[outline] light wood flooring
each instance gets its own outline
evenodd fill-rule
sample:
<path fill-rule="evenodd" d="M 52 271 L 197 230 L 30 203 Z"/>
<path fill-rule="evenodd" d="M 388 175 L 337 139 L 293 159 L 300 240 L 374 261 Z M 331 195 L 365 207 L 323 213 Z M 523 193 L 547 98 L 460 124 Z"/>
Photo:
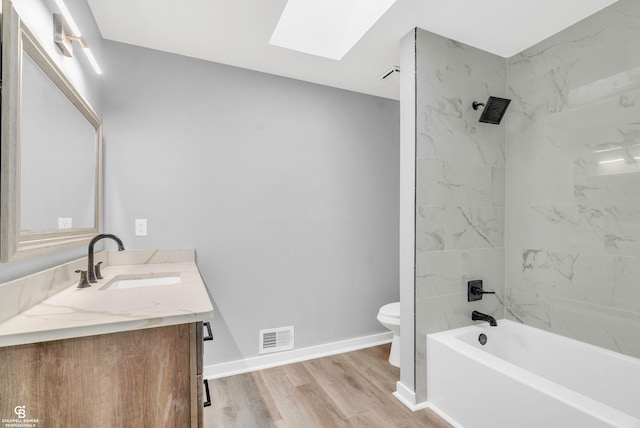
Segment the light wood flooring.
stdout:
<path fill-rule="evenodd" d="M 388 364 L 389 344 L 361 350 L 209 381 L 212 405 L 204 409 L 204 428 L 251 427 L 263 428 L 272 427 L 302 428 L 321 427 L 426 427 L 443 428 L 451 426 L 429 409 L 412 412 L 392 395 L 400 375 L 399 369 Z"/>

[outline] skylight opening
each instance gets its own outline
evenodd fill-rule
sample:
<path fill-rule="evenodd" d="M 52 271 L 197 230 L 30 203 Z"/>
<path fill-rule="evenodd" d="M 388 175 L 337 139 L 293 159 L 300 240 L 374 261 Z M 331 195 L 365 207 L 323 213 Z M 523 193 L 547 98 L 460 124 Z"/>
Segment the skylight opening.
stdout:
<path fill-rule="evenodd" d="M 281 47 L 335 60 L 340 60 L 385 13 L 397 0 L 288 0 L 283 12 L 270 40 L 270 44 Z"/>

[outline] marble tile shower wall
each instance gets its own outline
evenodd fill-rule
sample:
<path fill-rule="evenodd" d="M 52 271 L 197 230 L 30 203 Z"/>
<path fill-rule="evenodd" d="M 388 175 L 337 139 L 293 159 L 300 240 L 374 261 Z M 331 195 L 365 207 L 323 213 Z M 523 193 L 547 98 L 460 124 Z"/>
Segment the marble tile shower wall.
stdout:
<path fill-rule="evenodd" d="M 636 0 L 621 0 L 604 10 L 508 60 L 507 97 L 514 99 L 506 116 L 507 165 L 506 184 L 506 261 L 507 317 L 640 358 L 640 3 Z"/>
<path fill-rule="evenodd" d="M 426 334 L 472 324 L 470 317 L 473 308 L 501 319 L 505 315 L 502 304 L 505 266 L 504 241 L 505 151 L 504 128 L 478 122 L 480 112 L 471 108 L 473 100 L 485 102 L 489 95 L 505 96 L 505 59 L 419 29 L 416 33 L 416 192 L 416 339 L 416 394 L 419 401 L 426 400 Z M 471 279 L 484 279 L 486 288 L 498 291 L 498 296 L 488 296 L 480 302 L 467 303 L 466 282 Z"/>

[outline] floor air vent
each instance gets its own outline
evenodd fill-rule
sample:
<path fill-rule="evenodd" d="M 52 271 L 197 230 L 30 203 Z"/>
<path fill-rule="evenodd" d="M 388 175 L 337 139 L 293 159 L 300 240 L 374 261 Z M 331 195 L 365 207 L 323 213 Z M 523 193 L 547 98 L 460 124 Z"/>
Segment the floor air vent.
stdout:
<path fill-rule="evenodd" d="M 285 327 L 273 329 L 268 329 L 260 330 L 260 336 L 259 353 L 262 354 L 290 350 L 294 348 L 294 327 L 290 325 L 289 327 Z"/>

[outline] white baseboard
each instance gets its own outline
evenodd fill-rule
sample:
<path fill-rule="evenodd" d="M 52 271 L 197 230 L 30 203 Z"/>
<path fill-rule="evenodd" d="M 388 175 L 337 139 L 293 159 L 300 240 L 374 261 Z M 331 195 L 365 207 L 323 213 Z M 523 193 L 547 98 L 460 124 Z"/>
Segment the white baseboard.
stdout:
<path fill-rule="evenodd" d="M 439 416 L 455 428 L 464 428 L 463 426 L 443 412 L 436 406 L 429 402 L 426 402 L 426 408 L 430 409 Z"/>
<path fill-rule="evenodd" d="M 378 334 L 366 336 L 294 350 L 255 357 L 223 363 L 210 365 L 204 367 L 204 379 L 215 379 L 288 364 L 323 357 L 390 343 L 393 335 L 392 331 Z"/>
<path fill-rule="evenodd" d="M 396 390 L 393 394 L 396 398 L 412 411 L 416 411 L 428 408 L 435 412 L 439 416 L 455 428 L 464 428 L 463 426 L 443 412 L 436 406 L 427 401 L 416 403 L 416 394 L 399 381 L 396 384 Z"/>
<path fill-rule="evenodd" d="M 416 403 L 416 397 L 415 392 L 405 386 L 402 382 L 398 381 L 396 384 L 396 390 L 393 394 L 396 398 L 412 411 L 420 410 L 428 407 L 428 403 L 424 402 Z"/>

